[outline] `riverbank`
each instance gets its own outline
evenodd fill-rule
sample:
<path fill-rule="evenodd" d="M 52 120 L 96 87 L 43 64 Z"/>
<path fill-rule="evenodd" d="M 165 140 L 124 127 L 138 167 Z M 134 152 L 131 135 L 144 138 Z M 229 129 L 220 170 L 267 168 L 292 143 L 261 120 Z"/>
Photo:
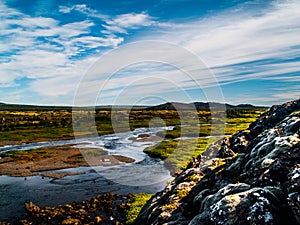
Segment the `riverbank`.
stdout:
<path fill-rule="evenodd" d="M 131 132 L 100 136 L 96 138 L 89 138 L 74 140 L 36 143 L 31 143 L 1 148 L 2 153 L 0 161 L 0 194 L 1 198 L 0 205 L 0 221 L 5 222 L 11 222 L 16 225 L 20 219 L 25 217 L 25 204 L 31 202 L 42 208 L 56 207 L 67 204 L 71 205 L 75 202 L 79 203 L 95 197 L 95 196 L 110 193 L 121 195 L 136 194 L 142 192 L 152 194 L 163 189 L 170 178 L 169 172 L 160 160 L 150 158 L 142 150 L 157 143 L 162 139 L 154 135 L 161 130 L 168 129 L 166 126 L 161 128 L 145 128 L 137 129 Z"/>
<path fill-rule="evenodd" d="M 72 136 L 68 137 L 64 137 L 48 138 L 43 138 L 32 140 L 28 140 L 12 141 L 1 141 L 0 143 L 0 147 L 9 146 L 19 145 L 31 143 L 47 142 L 54 141 L 59 141 L 68 140 L 72 140 L 75 138 Z"/>
<path fill-rule="evenodd" d="M 0 154 L 0 175 L 6 175 L 20 177 L 40 175 L 40 173 L 40 172 L 57 170 L 68 168 L 73 168 L 85 166 L 114 166 L 123 163 L 131 163 L 135 161 L 134 159 L 124 156 L 118 155 L 108 155 L 108 152 L 102 149 L 92 148 L 81 149 L 68 145 L 64 145 L 64 146 L 48 147 L 25 151 L 12 151 Z M 44 173 L 40 176 L 48 177 L 59 178 L 72 175 L 77 175 L 80 173 L 55 173 Z"/>

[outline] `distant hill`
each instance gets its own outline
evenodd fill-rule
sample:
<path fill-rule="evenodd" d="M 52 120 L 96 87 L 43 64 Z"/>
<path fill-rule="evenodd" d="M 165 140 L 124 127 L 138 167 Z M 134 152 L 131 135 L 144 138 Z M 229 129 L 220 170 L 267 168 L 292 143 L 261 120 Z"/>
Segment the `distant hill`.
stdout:
<path fill-rule="evenodd" d="M 48 106 L 30 105 L 16 104 L 12 104 L 0 103 L 0 110 L 4 110 L 13 111 L 13 110 L 18 111 L 37 110 L 72 110 L 72 107 L 70 106 Z"/>
<path fill-rule="evenodd" d="M 160 105 L 148 107 L 147 109 L 152 110 L 191 110 L 196 108 L 198 110 L 202 110 L 219 109 L 223 109 L 225 105 L 227 110 L 230 109 L 266 109 L 269 107 L 259 106 L 254 106 L 250 104 L 244 104 L 234 105 L 226 104 L 211 102 L 205 102 L 183 103 L 173 102 L 169 102 Z"/>
<path fill-rule="evenodd" d="M 47 106 L 33 105 L 13 104 L 0 103 L 0 112 L 1 110 L 16 111 L 35 111 L 44 110 L 49 111 L 54 110 L 68 110 L 70 111 L 74 109 L 77 110 L 82 110 L 91 109 L 91 107 L 74 107 L 74 108 L 71 106 Z M 124 110 L 133 108 L 135 109 L 146 108 L 149 106 L 132 106 L 134 107 L 127 105 L 122 105 L 118 106 L 113 106 L 114 109 L 119 110 Z M 110 105 L 102 105 L 100 106 L 96 106 L 95 109 L 98 110 L 109 110 L 113 107 Z"/>
<path fill-rule="evenodd" d="M 157 110 L 192 110 L 196 108 L 198 110 L 223 109 L 224 104 L 220 103 L 216 103 L 212 102 L 208 103 L 201 102 L 187 103 L 171 102 L 166 103 L 155 106 L 135 106 L 125 105 L 113 106 L 114 109 L 117 110 L 140 109 Z M 71 110 L 74 108 L 71 106 L 46 106 L 32 105 L 12 104 L 0 103 L 0 110 L 18 111 L 37 110 Z M 226 109 L 266 109 L 269 107 L 255 106 L 248 104 L 243 104 L 235 105 L 225 104 Z M 95 106 L 95 110 L 109 110 L 113 107 L 110 105 Z M 75 107 L 74 109 L 82 110 L 83 109 L 89 109 L 89 107 Z"/>

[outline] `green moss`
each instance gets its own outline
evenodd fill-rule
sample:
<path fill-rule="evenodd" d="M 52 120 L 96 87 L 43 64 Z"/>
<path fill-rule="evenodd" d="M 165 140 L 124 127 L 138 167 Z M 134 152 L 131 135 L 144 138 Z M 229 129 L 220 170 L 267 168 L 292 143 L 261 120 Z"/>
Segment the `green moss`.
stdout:
<path fill-rule="evenodd" d="M 2 153 L 1 152 L 0 157 L 4 158 L 5 157 L 18 158 L 19 157 L 18 153 L 19 155 L 19 151 L 15 150 L 13 150 L 8 152 Z"/>
<path fill-rule="evenodd" d="M 178 198 L 180 200 L 187 196 L 189 194 L 189 190 L 185 189 L 181 189 L 180 191 L 179 189 L 176 195 Z"/>
<path fill-rule="evenodd" d="M 167 158 L 173 153 L 176 148 L 178 144 L 178 141 L 170 140 L 172 141 L 163 141 L 160 143 L 154 146 L 148 147 L 143 151 L 151 157 L 155 158 L 159 158 L 163 160 Z"/>
<path fill-rule="evenodd" d="M 201 176 L 197 174 L 193 174 L 193 175 L 186 177 L 184 181 L 188 182 L 192 182 L 197 183 L 201 180 Z"/>
<path fill-rule="evenodd" d="M 174 211 L 178 206 L 178 202 L 171 202 L 169 203 L 165 205 L 164 205 L 162 209 L 164 210 L 162 211 L 170 212 Z"/>
<path fill-rule="evenodd" d="M 164 141 L 154 146 L 147 148 L 143 151 L 151 157 L 158 158 L 165 160 L 165 164 L 168 169 L 173 173 L 182 168 L 185 168 L 193 157 L 197 157 L 198 155 L 203 153 L 208 146 L 210 144 L 218 140 L 220 138 L 218 137 L 214 138 L 198 138 L 182 140 L 181 141 L 175 140 Z"/>
<path fill-rule="evenodd" d="M 152 194 L 140 193 L 136 194 L 134 194 L 132 198 L 129 201 L 129 209 L 127 209 L 125 213 L 126 215 L 126 223 L 124 224 L 128 225 L 133 224 L 133 223 L 137 217 L 140 212 L 142 208 L 146 203 L 152 196 Z"/>
<path fill-rule="evenodd" d="M 86 149 L 81 149 L 82 154 L 86 156 L 100 156 L 108 154 L 106 153 L 108 152 L 102 149 L 96 148 L 88 148 Z"/>

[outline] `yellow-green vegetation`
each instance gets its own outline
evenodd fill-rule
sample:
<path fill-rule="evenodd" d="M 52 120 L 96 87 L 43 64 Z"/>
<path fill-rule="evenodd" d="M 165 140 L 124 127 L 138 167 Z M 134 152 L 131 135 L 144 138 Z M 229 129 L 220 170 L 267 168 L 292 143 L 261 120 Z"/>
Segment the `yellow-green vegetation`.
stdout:
<path fill-rule="evenodd" d="M 82 148 L 80 149 L 81 153 L 82 154 L 86 156 L 100 156 L 108 154 L 106 153 L 108 152 L 104 150 L 99 148 Z"/>
<path fill-rule="evenodd" d="M 45 111 L 34 111 L 31 110 L 27 111 L 0 111 L 0 142 L 15 142 L 19 141 L 26 142 L 42 141 L 60 139 L 68 139 L 73 138 L 73 134 L 71 116 L 71 112 L 66 110 L 55 111 L 51 110 Z"/>
<path fill-rule="evenodd" d="M 157 132 L 157 135 L 162 137 L 172 139 L 180 137 L 201 137 L 210 135 L 211 127 L 210 125 L 201 125 L 200 123 L 200 127 L 197 123 L 197 125 L 191 125 L 180 127 L 182 126 L 175 126 L 173 130 L 169 130 L 165 132 L 166 131 L 161 132 Z"/>
<path fill-rule="evenodd" d="M 244 130 L 248 128 L 249 124 L 255 121 L 265 110 L 229 110 L 227 111 L 226 126 L 226 130 L 225 134 L 228 135 L 230 135 L 234 133 L 239 130 Z"/>
<path fill-rule="evenodd" d="M 291 115 L 291 116 L 298 115 L 300 114 L 300 110 L 298 110 L 294 111 Z"/>
<path fill-rule="evenodd" d="M 173 149 L 173 151 L 169 156 L 169 157 L 164 160 L 164 162 L 167 167 L 167 168 L 171 170 L 171 172 L 176 172 L 177 170 L 184 169 L 192 159 L 194 157 L 196 157 L 204 152 L 209 145 L 220 139 L 219 137 L 215 137 L 213 138 L 203 138 L 191 139 L 181 140 L 177 148 Z"/>
<path fill-rule="evenodd" d="M 171 198 L 168 202 L 168 203 L 162 206 L 162 209 L 164 212 L 171 213 L 178 208 L 178 207 L 181 203 L 182 199 L 184 199 L 189 193 L 191 189 L 196 183 L 192 184 L 189 188 L 184 188 L 176 191 L 176 193 Z"/>
<path fill-rule="evenodd" d="M 185 181 L 188 182 L 198 183 L 201 179 L 202 178 L 201 175 L 197 174 L 193 174 L 185 178 Z"/>
<path fill-rule="evenodd" d="M 161 118 L 166 125 L 190 125 L 182 127 L 178 126 L 172 131 L 167 131 L 165 137 L 171 139 L 182 136 L 195 137 L 203 137 L 211 134 L 211 115 L 209 110 L 201 110 L 196 113 L 188 110 L 183 110 L 179 112 L 172 110 L 145 110 L 138 109 L 113 111 L 113 113 L 108 109 L 103 109 L 94 111 L 82 110 L 75 111 L 77 115 L 72 118 L 72 113 L 71 109 L 65 110 L 52 110 L 33 110 L 11 111 L 7 110 L 0 111 L 0 144 L 6 142 L 31 142 L 52 140 L 61 139 L 70 139 L 74 137 L 73 124 L 80 128 L 75 134 L 84 137 L 92 134 L 91 127 L 95 124 L 99 135 L 109 134 L 115 131 L 111 121 L 117 121 L 118 132 L 127 131 L 129 120 L 129 125 L 132 130 L 139 127 L 148 127 L 150 122 L 155 118 Z M 245 129 L 249 123 L 254 121 L 257 116 L 263 112 L 259 110 L 229 110 L 227 113 L 227 122 L 225 134 L 231 134 L 238 130 Z M 223 134 L 222 128 L 225 124 L 216 124 L 213 134 Z"/>
<path fill-rule="evenodd" d="M 140 193 L 136 194 L 134 194 L 127 204 L 129 205 L 129 207 L 126 211 L 125 213 L 126 215 L 126 223 L 124 224 L 128 225 L 133 224 L 134 221 L 137 217 L 142 208 L 146 203 L 152 196 L 152 194 Z"/>
<path fill-rule="evenodd" d="M 170 202 L 162 207 L 163 211 L 167 212 L 171 212 L 175 210 L 178 206 L 178 202 L 176 201 L 172 201 L 174 202 Z"/>
<path fill-rule="evenodd" d="M 43 148 L 31 150 L 26 151 L 22 151 L 14 150 L 2 153 L 0 155 L 1 158 L 9 157 L 14 159 L 18 159 L 26 161 L 31 161 L 35 159 L 48 158 L 58 153 L 54 152 L 50 154 L 47 150 L 52 148 L 50 147 L 48 148 Z M 66 149 L 62 149 L 60 150 L 64 150 Z M 68 147 L 67 151 L 69 149 Z"/>
<path fill-rule="evenodd" d="M 189 194 L 189 190 L 187 189 L 181 189 L 180 191 L 179 189 L 176 195 L 176 197 L 180 200 L 187 196 Z"/>
<path fill-rule="evenodd" d="M 42 147 L 37 149 L 27 150 L 25 151 L 13 150 L 6 152 L 0 153 L 0 157 L 5 158 L 5 157 L 9 157 L 14 159 L 18 159 L 26 161 L 30 161 L 40 159 L 58 156 L 58 155 L 63 153 L 64 152 L 72 152 L 72 156 L 71 154 L 70 157 L 75 157 L 81 155 L 81 153 L 79 149 L 74 147 L 70 145 L 71 146 L 61 146 L 55 147 L 51 146 L 47 147 Z M 107 152 L 101 149 L 97 149 L 98 154 L 105 155 Z M 96 150 L 91 149 L 87 149 L 87 151 L 95 152 L 94 151 Z"/>
<path fill-rule="evenodd" d="M 213 137 L 211 138 L 202 138 L 192 139 L 174 140 L 164 141 L 154 146 L 149 147 L 144 150 L 145 153 L 152 157 L 157 158 L 163 159 L 166 166 L 173 173 L 182 168 L 185 168 L 191 159 L 203 153 L 210 144 L 221 138 L 217 137 Z"/>
<path fill-rule="evenodd" d="M 263 111 L 257 110 L 229 110 L 229 119 L 227 117 L 225 131 L 223 124 L 214 124 L 214 129 L 213 133 L 212 133 L 210 124 L 204 124 L 188 126 L 183 127 L 177 126 L 172 130 L 166 132 L 165 138 L 173 139 L 164 141 L 154 146 L 146 148 L 144 152 L 150 156 L 155 158 L 159 158 L 164 160 L 165 164 L 173 173 L 182 168 L 185 168 L 189 161 L 193 158 L 204 152 L 209 145 L 220 139 L 218 136 L 214 137 L 210 137 L 211 134 L 216 135 L 230 135 L 240 130 L 247 129 L 250 123 L 254 121 L 257 117 L 263 113 Z M 174 140 L 175 138 L 182 137 L 196 137 L 198 136 L 201 138 L 195 138 L 179 140 Z M 158 132 L 158 135 L 164 134 L 162 132 Z"/>

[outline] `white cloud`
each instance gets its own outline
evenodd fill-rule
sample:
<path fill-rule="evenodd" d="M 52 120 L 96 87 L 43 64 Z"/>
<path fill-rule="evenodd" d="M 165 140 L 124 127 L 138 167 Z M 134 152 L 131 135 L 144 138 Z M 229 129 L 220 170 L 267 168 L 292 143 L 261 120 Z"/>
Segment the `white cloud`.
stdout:
<path fill-rule="evenodd" d="M 102 19 L 107 19 L 108 17 L 107 15 L 101 14 L 97 12 L 97 11 L 90 8 L 85 4 L 75 4 L 77 5 L 69 6 L 60 6 L 59 8 L 59 12 L 68 14 L 69 13 L 73 12 L 71 11 L 76 11 L 88 16 L 97 18 Z"/>
<path fill-rule="evenodd" d="M 274 96 L 275 98 L 280 99 L 287 101 L 294 100 L 294 99 L 298 99 L 300 95 L 300 91 L 292 91 L 283 93 L 275 94 Z"/>
<path fill-rule="evenodd" d="M 60 25 L 55 19 L 42 17 L 32 17 L 10 8 L 0 2 L 1 26 L 1 31 L 3 35 L 0 40 L 0 51 L 7 53 L 1 57 L 0 64 L 0 87 L 7 87 L 17 86 L 15 81 L 24 77 L 37 80 L 36 82 L 44 81 L 51 78 L 55 79 L 59 77 L 59 80 L 67 80 L 73 77 L 79 77 L 91 63 L 92 56 L 88 56 L 75 60 L 71 58 L 82 54 L 86 51 L 100 47 L 117 47 L 124 39 L 113 35 L 108 35 L 100 37 L 90 35 L 90 29 L 95 25 L 94 22 L 87 20 Z M 60 93 L 55 91 L 51 92 L 49 89 L 56 87 L 50 85 L 45 88 L 37 88 L 35 81 L 33 89 L 41 94 L 47 95 L 46 89 L 49 95 L 53 95 L 53 93 Z M 85 12 L 92 12 L 82 5 L 73 8 Z M 61 88 L 61 90 L 66 92 L 66 88 Z M 61 83 L 65 85 L 66 81 Z"/>
<path fill-rule="evenodd" d="M 105 47 L 115 47 L 117 46 L 124 41 L 124 38 L 112 35 L 104 38 L 101 37 L 87 36 L 75 38 L 72 41 L 72 43 L 82 47 L 82 46 L 90 48 Z"/>
<path fill-rule="evenodd" d="M 300 41 L 298 37 L 300 32 L 300 15 L 295 13 L 294 7 L 300 9 L 300 4 L 296 2 L 293 6 L 287 5 L 279 6 L 270 12 L 266 12 L 262 15 L 257 17 L 239 15 L 238 21 L 234 16 L 222 17 L 221 27 L 219 24 L 219 20 L 211 22 L 205 21 L 198 21 L 199 26 L 195 28 L 195 24 L 187 25 L 185 32 L 177 32 L 180 34 L 185 33 L 190 35 L 189 40 L 184 34 L 183 41 L 185 46 L 195 51 L 208 62 L 210 66 L 220 66 L 233 64 L 268 58 L 272 57 L 276 57 L 292 46 L 298 45 Z M 209 26 L 209 31 L 205 28 Z"/>
<path fill-rule="evenodd" d="M 0 51 L 16 53 L 0 59 L 0 87 L 16 86 L 16 80 L 24 77 L 35 79 L 30 85 L 31 89 L 42 96 L 50 96 L 54 99 L 66 95 L 72 97 L 80 77 L 96 59 L 92 56 L 88 56 L 74 60 L 75 57 L 100 47 L 114 48 L 125 42 L 123 38 L 115 34 L 125 34 L 134 29 L 138 29 L 149 26 L 156 26 L 156 33 L 144 32 L 142 36 L 135 36 L 136 40 L 147 39 L 155 39 L 175 43 L 188 49 L 197 54 L 216 75 L 221 84 L 229 84 L 257 79 L 262 81 L 279 81 L 291 84 L 299 82 L 300 62 L 287 62 L 299 56 L 300 36 L 300 2 L 291 0 L 275 4 L 270 8 L 262 9 L 258 12 L 243 10 L 231 11 L 190 22 L 178 24 L 169 22 L 160 23 L 146 13 L 133 13 L 118 15 L 110 18 L 91 9 L 85 4 L 68 7 L 64 6 L 59 7 L 61 13 L 79 12 L 92 18 L 98 16 L 101 20 L 101 24 L 88 20 L 61 25 L 53 18 L 33 17 L 23 14 L 0 3 L 0 13 L 2 17 L 0 23 L 4 38 L 0 38 Z M 175 68 L 168 68 L 147 64 L 137 67 L 132 67 L 117 78 L 112 78 L 107 85 L 103 97 L 107 98 L 106 104 L 111 102 L 125 87 L 131 85 L 133 93 L 137 93 L 141 96 L 153 93 L 166 93 L 171 92 L 174 86 L 172 82 L 187 90 L 197 87 L 188 77 Z M 274 92 L 267 97 L 243 96 L 243 102 L 254 101 L 274 102 L 280 99 L 288 99 L 299 96 L 299 91 L 290 87 L 292 91 L 273 89 Z M 166 55 L 166 58 L 172 58 L 174 62 L 181 61 L 191 70 L 199 72 L 196 81 L 200 83 L 202 88 L 217 85 L 207 75 L 201 73 L 201 68 L 178 55 Z M 105 28 L 100 36 L 91 36 L 89 31 L 97 25 Z M 170 81 L 158 83 L 152 77 L 160 77 Z M 233 96 L 229 101 L 238 102 L 239 96 Z M 166 54 L 163 49 L 154 49 L 159 54 Z M 128 52 L 128 57 L 137 53 L 136 49 Z M 148 54 L 142 51 L 137 54 Z M 139 81 L 133 85 L 132 81 Z"/>
<path fill-rule="evenodd" d="M 18 96 L 22 96 L 21 90 L 25 97 L 28 90 L 35 92 L 40 99 L 46 99 L 42 96 L 48 96 L 52 99 L 67 96 L 70 104 L 81 76 L 85 73 L 87 69 L 95 60 L 94 55 L 83 55 L 87 52 L 97 50 L 99 55 L 99 48 L 114 48 L 124 42 L 124 38 L 116 36 L 111 30 L 104 34 L 99 33 L 99 36 L 91 36 L 91 29 L 96 25 L 94 21 L 88 20 L 73 22 L 61 25 L 60 22 L 52 18 L 40 17 L 33 17 L 7 7 L 4 3 L 0 3 L 1 25 L 1 32 L 5 35 L 0 40 L 0 51 L 7 53 L 0 59 L 0 87 L 20 87 Z M 61 6 L 59 10 L 62 13 L 69 13 L 76 11 L 92 18 L 99 18 L 106 21 L 110 29 L 115 26 L 122 27 L 121 29 L 134 29 L 151 24 L 150 17 L 146 13 L 134 14 L 126 14 L 110 19 L 105 15 L 101 15 L 95 10 L 90 9 L 87 5 L 82 4 L 69 7 Z M 30 79 L 30 83 L 28 83 L 26 88 L 18 82 L 24 78 Z M 9 99 L 13 99 L 6 95 L 2 98 Z"/>
<path fill-rule="evenodd" d="M 142 13 L 137 14 L 135 13 L 131 13 L 129 14 L 125 14 L 117 16 L 113 21 L 107 22 L 109 24 L 115 24 L 119 26 L 127 28 L 129 27 L 144 26 L 148 26 L 152 24 L 153 22 L 149 16 L 148 14 Z"/>
<path fill-rule="evenodd" d="M 272 6 L 255 11 L 247 11 L 247 6 L 242 10 L 237 11 L 233 10 L 224 12 L 223 13 L 183 24 L 176 24 L 166 26 L 155 34 L 151 33 L 144 34 L 143 39 L 147 40 L 151 39 L 169 41 L 185 47 L 197 54 L 216 75 L 218 80 L 222 84 L 231 84 L 237 82 L 245 82 L 251 80 L 270 80 L 281 80 L 289 85 L 299 82 L 300 76 L 300 61 L 289 62 L 289 60 L 298 58 L 300 51 L 300 13 L 300 2 L 295 0 L 288 1 L 280 1 L 274 2 Z M 285 95 L 278 95 L 272 99 L 276 102 L 276 97 L 282 97 Z M 185 60 L 175 55 L 179 60 Z M 201 81 L 206 82 L 200 77 Z M 289 75 L 293 72 L 293 76 Z"/>
<path fill-rule="evenodd" d="M 136 29 L 142 27 L 150 26 L 154 24 L 155 23 L 152 17 L 145 13 L 127 13 L 129 14 L 124 14 L 116 16 L 115 18 L 106 20 L 107 25 L 103 25 L 107 30 L 112 32 L 113 34 L 114 32 L 121 33 L 127 33 L 127 29 Z M 106 32 L 108 32 L 107 31 L 103 31 Z"/>

